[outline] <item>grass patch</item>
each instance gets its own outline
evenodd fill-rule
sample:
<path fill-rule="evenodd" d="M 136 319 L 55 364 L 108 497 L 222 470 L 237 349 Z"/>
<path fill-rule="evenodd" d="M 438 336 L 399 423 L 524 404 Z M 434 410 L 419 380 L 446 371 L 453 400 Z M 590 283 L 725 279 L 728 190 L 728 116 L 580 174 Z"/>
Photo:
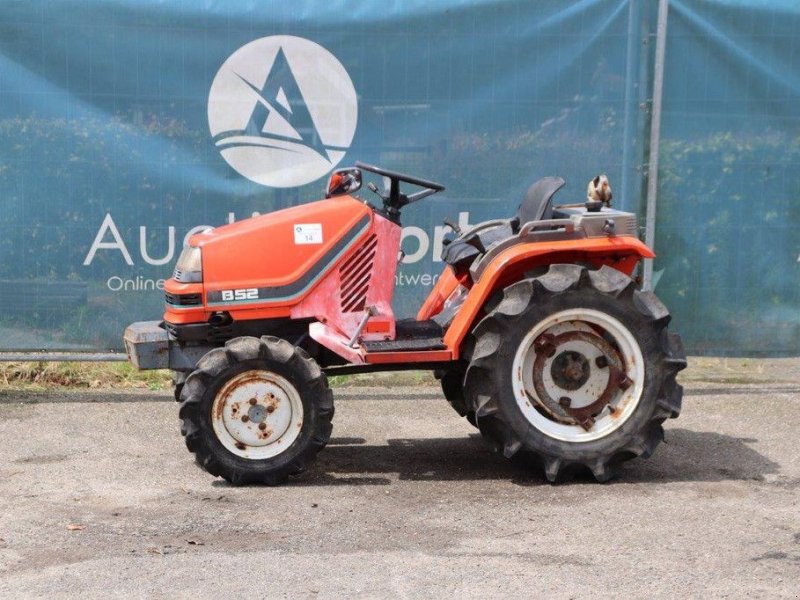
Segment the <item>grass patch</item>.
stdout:
<path fill-rule="evenodd" d="M 385 372 L 351 375 L 338 375 L 329 377 L 329 383 L 331 387 L 340 388 L 367 387 L 405 387 L 438 386 L 439 384 L 431 372 L 427 371 L 399 371 L 395 372 Z"/>
<path fill-rule="evenodd" d="M 711 357 L 689 357 L 688 368 L 679 374 L 679 381 L 685 383 L 697 383 L 739 385 L 765 385 L 795 382 L 800 362 L 795 359 L 767 359 Z"/>
<path fill-rule="evenodd" d="M 11 388 L 40 390 L 59 388 L 102 388 L 162 390 L 171 388 L 171 373 L 167 370 L 139 371 L 127 362 L 6 362 L 0 363 L 0 381 L 5 386 Z"/>
<path fill-rule="evenodd" d="M 171 375 L 169 370 L 153 370 L 139 371 L 127 362 L 0 362 L 0 384 L 7 388 L 35 390 L 97 388 L 167 390 L 171 389 Z M 422 371 L 405 371 L 351 375 L 339 375 L 329 377 L 329 385 L 336 388 L 371 387 L 404 387 L 435 386 L 439 384 L 430 372 Z"/>

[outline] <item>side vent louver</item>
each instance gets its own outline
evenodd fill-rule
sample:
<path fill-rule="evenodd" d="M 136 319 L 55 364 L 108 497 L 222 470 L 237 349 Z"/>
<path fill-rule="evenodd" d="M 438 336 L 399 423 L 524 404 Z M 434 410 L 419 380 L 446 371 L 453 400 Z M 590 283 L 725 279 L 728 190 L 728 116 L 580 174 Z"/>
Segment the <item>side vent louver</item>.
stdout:
<path fill-rule="evenodd" d="M 359 312 L 365 309 L 366 296 L 368 291 L 372 275 L 377 242 L 376 236 L 373 234 L 358 251 L 345 262 L 340 269 L 340 278 L 341 282 L 340 299 L 343 312 Z"/>

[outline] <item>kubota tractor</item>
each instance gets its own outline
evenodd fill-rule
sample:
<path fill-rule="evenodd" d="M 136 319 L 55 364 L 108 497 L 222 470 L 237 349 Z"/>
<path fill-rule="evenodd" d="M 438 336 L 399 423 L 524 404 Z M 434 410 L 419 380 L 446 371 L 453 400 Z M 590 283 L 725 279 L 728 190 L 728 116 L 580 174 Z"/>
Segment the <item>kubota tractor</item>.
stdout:
<path fill-rule="evenodd" d="M 277 484 L 305 470 L 330 438 L 334 405 L 326 374 L 406 369 L 433 369 L 451 406 L 507 457 L 518 455 L 541 465 L 550 482 L 569 470 L 588 468 L 600 482 L 611 477 L 618 463 L 636 457 L 649 457 L 663 437 L 662 421 L 679 416 L 683 391 L 674 376 L 687 365 L 679 336 L 667 331 L 670 314 L 653 293 L 641 290 L 631 275 L 640 260 L 655 256 L 637 237 L 637 217 L 597 201 L 557 206 L 551 200 L 565 181 L 551 176 L 531 185 L 514 216 L 482 223 L 463 231 L 448 221 L 453 233 L 443 252 L 444 270 L 414 319 L 396 319 L 391 306 L 401 238 L 400 218 L 403 207 L 445 189 L 439 184 L 357 162 L 357 168 L 340 169 L 330 178 L 327 199 L 259 216 L 193 235 L 165 286 L 166 308 L 163 320 L 130 324 L 123 337 L 130 360 L 140 369 L 171 368 L 185 443 L 203 469 L 234 484 Z M 382 176 L 385 189 L 367 185 L 380 200 L 378 207 L 354 195 L 362 186 L 362 170 Z M 401 192 L 401 182 L 422 188 L 414 193 Z"/>

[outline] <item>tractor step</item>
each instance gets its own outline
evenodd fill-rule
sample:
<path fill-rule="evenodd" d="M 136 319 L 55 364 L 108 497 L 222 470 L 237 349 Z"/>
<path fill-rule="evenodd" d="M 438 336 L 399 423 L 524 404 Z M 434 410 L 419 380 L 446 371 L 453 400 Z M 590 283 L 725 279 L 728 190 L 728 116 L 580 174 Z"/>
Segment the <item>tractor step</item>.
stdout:
<path fill-rule="evenodd" d="M 413 339 L 405 339 L 385 341 L 366 341 L 362 342 L 362 347 L 369 353 L 392 352 L 417 351 L 436 350 L 446 349 L 446 345 L 443 342 L 440 336 L 435 337 L 424 337 Z"/>
<path fill-rule="evenodd" d="M 412 319 L 404 319 L 396 322 L 396 339 L 389 341 L 368 341 L 362 342 L 362 346 L 368 353 L 438 350 L 445 349 L 446 345 L 442 341 L 443 331 L 441 326 L 433 320 L 419 321 Z"/>

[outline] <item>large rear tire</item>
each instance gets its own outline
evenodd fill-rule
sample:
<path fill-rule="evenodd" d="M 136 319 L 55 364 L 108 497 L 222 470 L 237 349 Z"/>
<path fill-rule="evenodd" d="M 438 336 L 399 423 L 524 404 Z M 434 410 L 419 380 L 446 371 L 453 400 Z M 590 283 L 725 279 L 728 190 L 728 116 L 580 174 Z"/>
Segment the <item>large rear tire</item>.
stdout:
<path fill-rule="evenodd" d="M 629 277 L 607 266 L 595 271 L 576 265 L 552 265 L 546 273 L 517 282 L 504 290 L 502 300 L 474 328 L 474 347 L 465 380 L 465 403 L 475 412 L 482 435 L 509 458 L 515 455 L 534 456 L 543 466 L 547 479 L 552 482 L 576 467 L 588 467 L 599 482 L 612 478 L 619 463 L 639 456 L 648 458 L 663 438 L 662 421 L 679 416 L 683 391 L 674 376 L 687 365 L 679 335 L 666 331 L 671 316 L 653 293 L 640 291 Z"/>
<path fill-rule="evenodd" d="M 461 416 L 466 418 L 469 423 L 476 427 L 475 414 L 466 405 L 464 394 L 464 381 L 466 366 L 460 362 L 457 364 L 447 369 L 443 369 L 434 371 L 434 375 L 440 382 L 444 396 L 453 409 Z"/>
<path fill-rule="evenodd" d="M 172 385 L 172 389 L 174 397 L 177 402 L 181 402 L 181 393 L 187 377 L 187 373 L 182 371 L 174 371 L 174 369 L 171 373 Z"/>
<path fill-rule="evenodd" d="M 330 439 L 334 411 L 332 395 L 325 376 L 316 362 L 307 355 L 304 350 L 282 339 L 268 336 L 262 338 L 242 337 L 228 341 L 224 347 L 211 350 L 198 363 L 197 367 L 186 380 L 181 393 L 180 419 L 187 447 L 201 467 L 214 476 L 220 476 L 235 485 L 258 483 L 272 485 L 284 482 L 289 476 L 303 472 Z"/>

